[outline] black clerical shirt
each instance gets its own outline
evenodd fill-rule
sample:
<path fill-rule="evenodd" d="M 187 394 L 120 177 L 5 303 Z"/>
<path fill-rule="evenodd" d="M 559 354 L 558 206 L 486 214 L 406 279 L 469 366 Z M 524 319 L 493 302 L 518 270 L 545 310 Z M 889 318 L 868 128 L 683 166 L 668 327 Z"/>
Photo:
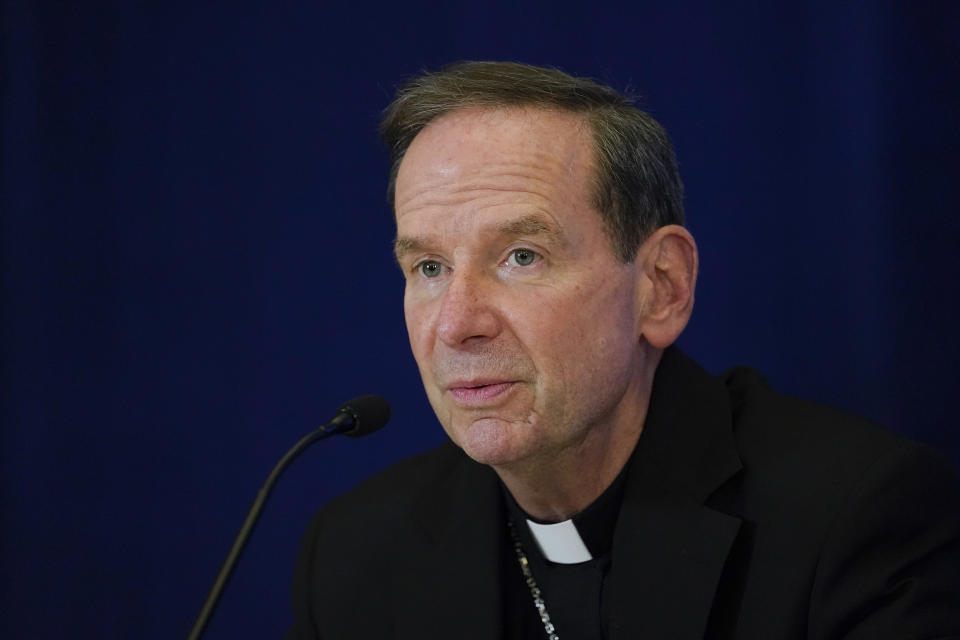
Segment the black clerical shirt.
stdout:
<path fill-rule="evenodd" d="M 593 559 L 573 564 L 562 564 L 545 558 L 526 521 L 540 522 L 524 512 L 504 487 L 504 503 L 529 561 L 530 567 L 558 636 L 563 640 L 600 640 L 609 637 L 609 614 L 605 597 L 605 584 L 611 564 L 611 551 L 613 535 L 622 500 L 626 474 L 625 467 L 608 489 L 582 512 L 573 517 L 573 523 Z M 509 533 L 505 531 L 506 540 L 503 546 L 504 606 L 505 639 L 514 640 L 541 640 L 546 637 L 544 626 L 534 606 L 532 595 L 523 578 Z"/>

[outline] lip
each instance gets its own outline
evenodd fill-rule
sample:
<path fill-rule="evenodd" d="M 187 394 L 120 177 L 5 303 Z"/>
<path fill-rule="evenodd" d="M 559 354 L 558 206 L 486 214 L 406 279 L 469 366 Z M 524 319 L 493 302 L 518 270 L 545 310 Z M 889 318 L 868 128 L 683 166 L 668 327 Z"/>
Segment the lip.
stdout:
<path fill-rule="evenodd" d="M 457 381 L 447 386 L 447 390 L 457 403 L 463 405 L 480 405 L 487 404 L 505 394 L 514 386 L 515 381 L 493 380 L 471 380 L 467 381 Z"/>

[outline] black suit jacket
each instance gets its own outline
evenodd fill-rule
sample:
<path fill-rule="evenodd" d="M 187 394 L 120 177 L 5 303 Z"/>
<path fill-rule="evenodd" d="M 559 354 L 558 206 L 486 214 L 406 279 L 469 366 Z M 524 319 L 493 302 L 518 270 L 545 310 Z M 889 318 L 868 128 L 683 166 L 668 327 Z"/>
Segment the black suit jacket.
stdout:
<path fill-rule="evenodd" d="M 675 348 L 668 349 L 657 371 L 647 421 L 632 460 L 614 538 L 608 588 L 611 638 L 677 639 L 722 638 L 793 639 L 866 639 L 960 638 L 960 489 L 952 466 L 923 447 L 860 420 L 770 391 L 755 372 L 738 368 L 720 379 L 709 375 Z M 394 465 L 323 508 L 310 524 L 298 560 L 292 595 L 295 620 L 287 638 L 346 638 L 495 639 L 511 621 L 502 619 L 501 586 L 501 562 L 506 527 L 496 474 L 449 445 Z"/>

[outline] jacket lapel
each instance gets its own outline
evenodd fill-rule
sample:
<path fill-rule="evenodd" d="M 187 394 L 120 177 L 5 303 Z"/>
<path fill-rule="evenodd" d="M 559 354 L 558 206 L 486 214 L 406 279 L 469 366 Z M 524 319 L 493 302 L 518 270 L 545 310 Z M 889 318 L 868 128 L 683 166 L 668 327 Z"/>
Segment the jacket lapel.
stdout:
<path fill-rule="evenodd" d="M 614 542 L 613 562 L 609 579 L 609 590 L 612 640 L 621 640 L 629 638 L 696 639 L 704 636 L 716 590 L 728 553 L 740 526 L 740 520 L 702 507 L 665 503 L 648 496 L 625 504 Z"/>
<path fill-rule="evenodd" d="M 397 638 L 492 640 L 501 636 L 501 547 L 506 530 L 502 512 L 500 490 L 493 471 L 464 457 L 462 461 L 451 473 L 448 480 L 430 500 L 422 503 L 407 532 L 411 539 L 405 547 L 410 552 L 399 560 L 393 587 Z"/>
<path fill-rule="evenodd" d="M 741 469 L 732 433 L 730 404 L 725 388 L 675 348 L 667 349 L 657 371 L 647 420 L 628 472 L 627 485 L 614 537 L 612 567 L 608 582 L 612 640 L 642 637 L 690 639 L 703 638 L 723 567 L 742 522 L 738 518 L 715 511 L 704 504 L 708 496 Z"/>

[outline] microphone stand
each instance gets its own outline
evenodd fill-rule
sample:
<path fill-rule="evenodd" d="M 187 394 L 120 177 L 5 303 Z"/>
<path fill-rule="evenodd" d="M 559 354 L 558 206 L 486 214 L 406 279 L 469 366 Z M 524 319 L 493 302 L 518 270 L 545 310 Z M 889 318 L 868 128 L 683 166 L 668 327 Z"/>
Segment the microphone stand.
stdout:
<path fill-rule="evenodd" d="M 190 632 L 188 640 L 198 640 L 204 631 L 219 601 L 221 595 L 243 549 L 256 523 L 268 497 L 279 477 L 291 462 L 313 443 L 337 434 L 348 432 L 356 426 L 357 417 L 346 412 L 341 412 L 328 423 L 311 432 L 294 445 L 275 466 L 268 476 L 264 484 L 258 493 L 234 542 L 218 574 L 203 606 Z"/>

